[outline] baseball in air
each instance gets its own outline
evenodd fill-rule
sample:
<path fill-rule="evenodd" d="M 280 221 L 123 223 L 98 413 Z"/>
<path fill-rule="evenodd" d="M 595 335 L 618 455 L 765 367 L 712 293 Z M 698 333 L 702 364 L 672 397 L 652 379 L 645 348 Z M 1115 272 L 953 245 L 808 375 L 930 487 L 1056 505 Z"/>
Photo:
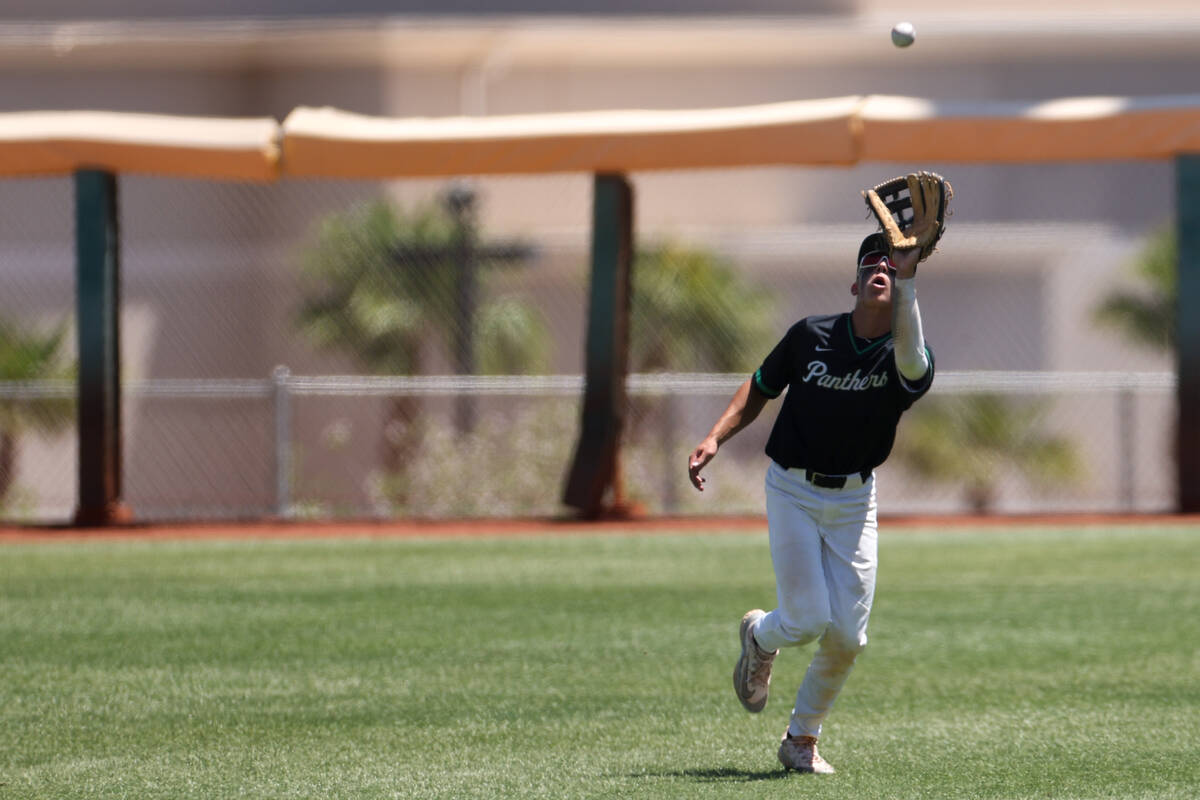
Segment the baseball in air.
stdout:
<path fill-rule="evenodd" d="M 894 45 L 899 48 L 904 48 L 913 44 L 915 40 L 915 30 L 913 26 L 910 22 L 899 22 L 891 29 L 891 38 Z"/>

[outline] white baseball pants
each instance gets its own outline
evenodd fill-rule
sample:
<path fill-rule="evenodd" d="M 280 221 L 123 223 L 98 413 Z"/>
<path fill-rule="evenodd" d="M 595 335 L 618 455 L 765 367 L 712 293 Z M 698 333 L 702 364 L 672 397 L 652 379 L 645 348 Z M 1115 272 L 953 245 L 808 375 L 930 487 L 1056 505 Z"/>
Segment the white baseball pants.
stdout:
<path fill-rule="evenodd" d="M 867 640 L 866 631 L 874 593 L 877 564 L 877 513 L 874 475 L 864 481 L 852 475 L 845 489 L 820 488 L 806 481 L 804 470 L 786 469 L 772 461 L 766 476 L 766 506 L 771 554 L 776 577 L 777 607 L 766 615 L 753 630 L 756 641 L 765 650 L 799 646 L 818 639 L 818 647 L 798 691 L 788 730 L 794 735 L 819 736 L 822 724 Z"/>

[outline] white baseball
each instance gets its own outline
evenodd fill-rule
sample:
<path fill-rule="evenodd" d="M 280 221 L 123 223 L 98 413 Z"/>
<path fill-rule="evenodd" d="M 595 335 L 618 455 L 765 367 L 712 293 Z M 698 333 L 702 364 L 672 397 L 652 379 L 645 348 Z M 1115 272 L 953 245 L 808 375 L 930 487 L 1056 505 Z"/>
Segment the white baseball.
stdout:
<path fill-rule="evenodd" d="M 899 48 L 907 47 L 913 44 L 915 40 L 915 27 L 909 22 L 899 22 L 891 29 L 891 38 L 894 45 Z"/>

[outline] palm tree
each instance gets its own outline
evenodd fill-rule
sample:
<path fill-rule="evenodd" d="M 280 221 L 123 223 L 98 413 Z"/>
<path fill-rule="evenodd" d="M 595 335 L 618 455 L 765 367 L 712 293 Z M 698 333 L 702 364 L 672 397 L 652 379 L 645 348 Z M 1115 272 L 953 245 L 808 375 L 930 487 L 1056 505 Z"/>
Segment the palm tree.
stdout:
<path fill-rule="evenodd" d="M 478 344 L 478 371 L 483 375 L 530 374 L 545 373 L 550 363 L 550 335 L 542 315 L 532 306 L 515 296 L 501 296 L 481 307 L 476 324 L 476 340 Z"/>
<path fill-rule="evenodd" d="M 0 381 L 21 383 L 37 381 L 73 379 L 76 371 L 75 364 L 65 362 L 61 351 L 69 326 L 65 321 L 46 334 L 25 330 L 7 321 L 0 321 Z M 0 399 L 0 508 L 5 506 L 15 483 L 17 458 L 22 434 L 28 430 L 50 435 L 70 426 L 74 421 L 74 397 L 67 396 L 33 399 L 15 398 Z"/>
<path fill-rule="evenodd" d="M 311 248 L 304 253 L 303 268 L 311 284 L 298 313 L 298 325 L 316 346 L 348 354 L 368 373 L 379 375 L 421 375 L 430 345 L 440 344 L 449 353 L 462 326 L 472 326 L 475 341 L 481 341 L 476 368 L 489 373 L 544 370 L 549 358 L 546 328 L 539 314 L 515 297 L 505 297 L 481 305 L 474 319 L 459 319 L 455 257 L 465 234 L 462 223 L 443 205 L 428 205 L 406 214 L 381 199 L 358 209 L 333 215 L 322 222 Z M 411 397 L 395 397 L 389 402 L 382 446 L 382 464 L 397 501 L 404 502 L 404 471 L 422 438 L 418 399 Z"/>
<path fill-rule="evenodd" d="M 657 243 L 638 250 L 633 271 L 629 370 L 633 372 L 750 372 L 772 342 L 773 301 L 769 292 L 749 284 L 731 263 L 706 250 L 675 243 Z M 646 399 L 632 403 L 634 436 L 648 428 L 658 433 L 658 450 L 664 455 L 662 495 L 663 507 L 670 512 L 678 505 L 678 472 L 670 468 L 678 448 L 678 398 L 669 395 L 657 400 Z"/>
<path fill-rule="evenodd" d="M 303 268 L 316 287 L 303 301 L 298 320 L 303 331 L 320 347 L 348 352 L 371 374 L 418 374 L 422 360 L 422 342 L 431 322 L 444 329 L 453 315 L 453 270 L 448 258 L 454 235 L 448 219 L 431 208 L 422 209 L 409 217 L 401 217 L 387 202 L 378 200 L 358 210 L 333 215 L 322 222 L 314 246 L 305 253 Z M 415 251 L 448 253 L 445 258 L 428 257 L 405 264 L 397 263 L 395 252 L 401 245 Z"/>
<path fill-rule="evenodd" d="M 1082 471 L 1074 446 L 1068 439 L 1045 434 L 1039 425 L 1047 410 L 1044 403 L 1036 401 L 1018 401 L 992 394 L 979 394 L 956 398 L 928 398 L 917 404 L 906 421 L 896 447 L 896 457 L 922 479 L 961 486 L 968 504 L 976 513 L 987 513 L 994 503 L 997 477 L 1004 467 L 1014 469 L 1035 487 L 1047 482 L 1075 479 Z"/>
<path fill-rule="evenodd" d="M 1094 312 L 1095 319 L 1102 324 L 1120 330 L 1131 342 L 1161 351 L 1173 351 L 1175 346 L 1178 256 L 1178 240 L 1174 227 L 1166 227 L 1154 234 L 1128 268 L 1143 286 L 1140 291 L 1117 290 L 1107 295 Z"/>
<path fill-rule="evenodd" d="M 747 283 L 740 272 L 729 262 L 706 250 L 675 243 L 659 243 L 638 250 L 633 272 L 630 369 L 635 372 L 686 371 L 734 372 L 751 370 L 762 356 L 762 346 L 771 344 L 773 307 L 771 293 Z"/>

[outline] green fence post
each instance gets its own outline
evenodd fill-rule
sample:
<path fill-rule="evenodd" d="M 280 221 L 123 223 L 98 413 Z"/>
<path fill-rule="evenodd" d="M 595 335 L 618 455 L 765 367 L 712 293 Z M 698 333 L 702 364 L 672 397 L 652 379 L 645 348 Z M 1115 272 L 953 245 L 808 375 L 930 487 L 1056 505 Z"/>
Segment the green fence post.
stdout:
<path fill-rule="evenodd" d="M 564 503 L 581 511 L 585 517 L 595 518 L 606 512 L 624 512 L 620 470 L 619 445 L 626 412 L 626 381 L 628 366 L 629 318 L 633 252 L 633 192 L 631 184 L 622 174 L 595 175 L 594 186 L 591 281 L 586 335 L 584 400 L 576 450 L 564 493 Z M 606 507 L 605 498 L 610 489 L 611 493 Z"/>
<path fill-rule="evenodd" d="M 1177 325 L 1178 427 L 1177 452 L 1179 511 L 1186 513 L 1200 513 L 1200 154 L 1186 154 L 1177 157 L 1177 221 L 1179 262 L 1178 266 Z"/>
<path fill-rule="evenodd" d="M 129 521 L 130 515 L 122 500 L 122 450 L 119 366 L 119 245 L 116 177 L 111 173 L 95 170 L 81 170 L 75 173 L 76 207 L 76 284 L 78 353 L 78 504 L 74 523 L 79 526 L 105 525 Z"/>

